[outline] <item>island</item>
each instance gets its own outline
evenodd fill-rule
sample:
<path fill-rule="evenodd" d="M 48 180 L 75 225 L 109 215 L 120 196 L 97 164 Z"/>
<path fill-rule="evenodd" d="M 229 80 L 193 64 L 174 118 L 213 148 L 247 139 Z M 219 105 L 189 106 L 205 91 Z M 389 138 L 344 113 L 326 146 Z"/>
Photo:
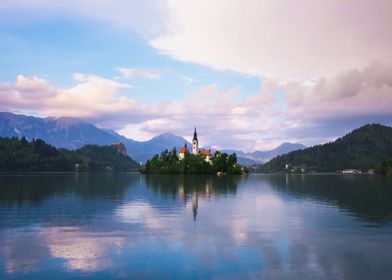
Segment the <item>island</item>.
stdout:
<path fill-rule="evenodd" d="M 195 126 L 194 135 L 192 141 L 192 149 L 190 153 L 186 144 L 179 150 L 178 154 L 176 147 L 169 151 L 166 148 L 160 155 L 156 154 L 141 167 L 140 172 L 148 174 L 152 173 L 155 174 L 216 174 L 220 175 L 229 174 L 248 174 L 249 172 L 248 168 L 240 165 L 237 161 L 237 157 L 235 153 L 229 155 L 218 151 L 212 154 L 211 150 L 199 149 L 199 143 L 196 128 Z"/>

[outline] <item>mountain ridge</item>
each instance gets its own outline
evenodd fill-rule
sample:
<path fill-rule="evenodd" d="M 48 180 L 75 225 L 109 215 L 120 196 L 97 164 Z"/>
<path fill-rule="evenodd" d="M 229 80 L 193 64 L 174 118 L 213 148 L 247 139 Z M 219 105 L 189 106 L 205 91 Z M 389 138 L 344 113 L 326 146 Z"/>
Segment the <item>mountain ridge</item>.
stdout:
<path fill-rule="evenodd" d="M 109 145 L 113 142 L 120 142 L 124 144 L 129 155 L 138 162 L 144 163 L 155 154 L 159 154 L 165 149 L 171 149 L 174 147 L 178 150 L 186 143 L 190 147 L 191 143 L 184 138 L 176 135 L 170 132 L 163 133 L 145 141 L 139 141 L 131 139 L 119 134 L 113 130 L 109 129 L 100 128 L 79 118 L 71 117 L 49 117 L 43 118 L 7 112 L 0 112 L 0 136 L 7 137 L 24 137 L 29 140 L 35 138 L 39 138 L 45 141 L 45 142 L 58 148 L 77 149 L 88 144 L 105 145 Z M 259 164 L 274 156 L 285 151 L 281 149 L 282 145 L 291 145 L 288 150 L 298 149 L 305 146 L 299 144 L 284 143 L 277 148 L 267 151 L 255 151 L 250 153 L 246 153 L 238 150 L 232 150 L 224 149 L 223 152 L 237 152 L 238 163 L 248 165 Z"/>

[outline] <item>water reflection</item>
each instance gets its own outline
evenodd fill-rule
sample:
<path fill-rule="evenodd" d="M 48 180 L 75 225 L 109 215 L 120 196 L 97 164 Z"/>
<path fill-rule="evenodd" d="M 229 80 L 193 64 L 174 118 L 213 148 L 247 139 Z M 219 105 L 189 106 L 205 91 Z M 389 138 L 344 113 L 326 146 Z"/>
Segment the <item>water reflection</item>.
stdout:
<path fill-rule="evenodd" d="M 0 176 L 0 278 L 54 279 L 87 277 L 91 278 L 198 279 L 389 279 L 392 273 L 391 181 L 388 177 L 300 176 L 227 176 L 223 177 L 207 176 L 144 176 L 136 174 L 86 175 L 59 174 L 34 176 Z M 367 227 L 376 222 L 379 227 Z"/>
<path fill-rule="evenodd" d="M 19 226 L 36 223 L 44 223 L 50 225 L 54 224 L 59 225 L 68 225 L 81 220 L 81 218 L 88 219 L 100 213 L 104 213 L 114 208 L 117 204 L 121 203 L 126 191 L 139 182 L 139 175 L 130 176 L 125 174 L 120 175 L 110 174 L 96 174 L 92 175 L 82 174 L 56 174 L 48 175 L 42 174 L 40 175 L 28 175 L 16 176 L 12 175 L 0 176 L 0 210 L 6 209 L 8 211 L 0 211 L 0 228 L 4 228 Z"/>
<path fill-rule="evenodd" d="M 167 196 L 171 196 L 174 198 L 178 198 L 185 206 L 191 199 L 193 216 L 194 221 L 196 221 L 198 210 L 199 195 L 203 200 L 213 198 L 218 199 L 223 198 L 229 195 L 235 195 L 237 190 L 237 185 L 240 180 L 246 180 L 247 177 L 233 176 L 225 176 L 221 177 L 213 176 L 202 176 L 190 175 L 186 176 L 148 175 L 145 178 L 147 187 L 151 189 L 159 195 Z"/>
<path fill-rule="evenodd" d="M 34 175 L 35 174 L 27 175 L 0 175 L 0 203 L 5 204 L 21 205 L 25 202 L 39 205 L 43 199 L 56 195 L 61 195 L 65 193 L 77 193 L 79 196 L 90 199 L 105 196 L 109 196 L 114 200 L 121 199 L 127 187 L 134 184 L 139 180 L 139 176 L 129 176 L 125 174 L 110 174 L 112 173 L 103 174 L 59 173 L 50 175 L 46 174 Z"/>
<path fill-rule="evenodd" d="M 267 181 L 273 188 L 278 190 L 283 193 L 289 193 L 296 196 L 314 199 L 331 205 L 335 205 L 345 211 L 349 211 L 354 215 L 368 222 L 377 223 L 389 222 L 392 217 L 392 176 L 360 175 L 317 175 L 311 176 L 307 175 L 286 175 L 284 176 L 264 176 L 263 179 Z"/>

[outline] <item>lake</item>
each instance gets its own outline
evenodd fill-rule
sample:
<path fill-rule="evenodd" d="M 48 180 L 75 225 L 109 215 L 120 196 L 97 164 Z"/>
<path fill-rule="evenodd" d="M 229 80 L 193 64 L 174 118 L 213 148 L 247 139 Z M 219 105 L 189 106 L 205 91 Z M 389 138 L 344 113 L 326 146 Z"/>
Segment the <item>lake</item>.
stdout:
<path fill-rule="evenodd" d="M 64 279 L 87 278 L 103 279 L 114 278 L 141 279 L 392 279 L 392 177 L 373 175 L 261 175 L 239 176 L 187 176 L 124 174 L 60 174 L 0 175 L 0 279 Z"/>

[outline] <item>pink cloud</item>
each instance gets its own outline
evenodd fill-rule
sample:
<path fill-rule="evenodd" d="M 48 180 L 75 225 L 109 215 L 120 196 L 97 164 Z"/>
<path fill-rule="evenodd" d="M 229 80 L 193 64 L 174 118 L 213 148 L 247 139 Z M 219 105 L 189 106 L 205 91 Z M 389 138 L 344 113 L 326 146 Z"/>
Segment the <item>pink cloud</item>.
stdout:
<path fill-rule="evenodd" d="M 389 49 L 392 43 L 392 2 L 387 0 L 374 1 L 340 0 L 319 1 L 305 0 L 292 1 L 278 0 L 265 0 L 232 1 L 218 0 L 213 2 L 204 0 L 193 1 L 171 0 L 168 4 L 167 31 L 155 37 L 150 41 L 151 45 L 163 53 L 182 61 L 198 63 L 222 70 L 227 69 L 239 72 L 263 77 L 306 78 L 317 76 L 331 76 L 345 69 L 363 67 L 373 60 L 392 60 L 392 55 Z"/>
<path fill-rule="evenodd" d="M 9 111 L 30 112 L 43 116 L 69 116 L 80 117 L 99 126 L 120 130 L 132 139 L 136 134 L 144 139 L 165 132 L 171 132 L 191 138 L 193 125 L 197 125 L 203 140 L 203 145 L 210 145 L 219 148 L 240 148 L 247 151 L 271 148 L 283 142 L 301 142 L 309 145 L 328 140 L 341 134 L 358 125 L 373 121 L 392 122 L 392 63 L 375 62 L 362 69 L 354 69 L 343 72 L 331 78 L 322 78 L 310 80 L 285 80 L 263 79 L 260 91 L 241 99 L 239 94 L 243 91 L 240 86 L 225 89 L 216 84 L 202 86 L 187 93 L 184 101 L 170 100 L 146 103 L 141 103 L 127 96 L 120 94 L 120 90 L 133 90 L 130 85 L 92 75 L 74 74 L 75 85 L 69 88 L 57 89 L 44 79 L 19 75 L 14 84 L 0 84 L 1 109 Z"/>
<path fill-rule="evenodd" d="M 129 88 L 129 85 L 120 83 L 92 75 L 88 76 L 77 73 L 74 77 L 77 82 L 76 86 L 66 89 L 57 89 L 49 84 L 46 80 L 36 77 L 26 77 L 22 75 L 18 76 L 15 84 L 3 84 L 0 88 L 0 94 L 3 100 L 1 106 L 4 110 L 31 111 L 39 113 L 40 115 L 55 116 L 71 116 L 84 118 L 88 120 L 96 118 L 98 116 L 104 116 L 115 112 L 117 114 L 130 110 L 135 106 L 135 101 L 127 97 L 118 95 L 117 91 L 122 88 Z"/>
<path fill-rule="evenodd" d="M 301 81 L 296 81 L 288 82 L 283 88 L 286 92 L 286 98 L 290 112 L 290 116 L 303 119 L 312 119 L 327 118 L 330 116 L 350 116 L 364 115 L 391 114 L 392 102 L 392 63 L 387 63 L 375 62 L 362 69 L 354 69 L 343 72 L 330 79 L 322 78 L 318 79 L 313 86 L 309 87 L 305 86 Z"/>

